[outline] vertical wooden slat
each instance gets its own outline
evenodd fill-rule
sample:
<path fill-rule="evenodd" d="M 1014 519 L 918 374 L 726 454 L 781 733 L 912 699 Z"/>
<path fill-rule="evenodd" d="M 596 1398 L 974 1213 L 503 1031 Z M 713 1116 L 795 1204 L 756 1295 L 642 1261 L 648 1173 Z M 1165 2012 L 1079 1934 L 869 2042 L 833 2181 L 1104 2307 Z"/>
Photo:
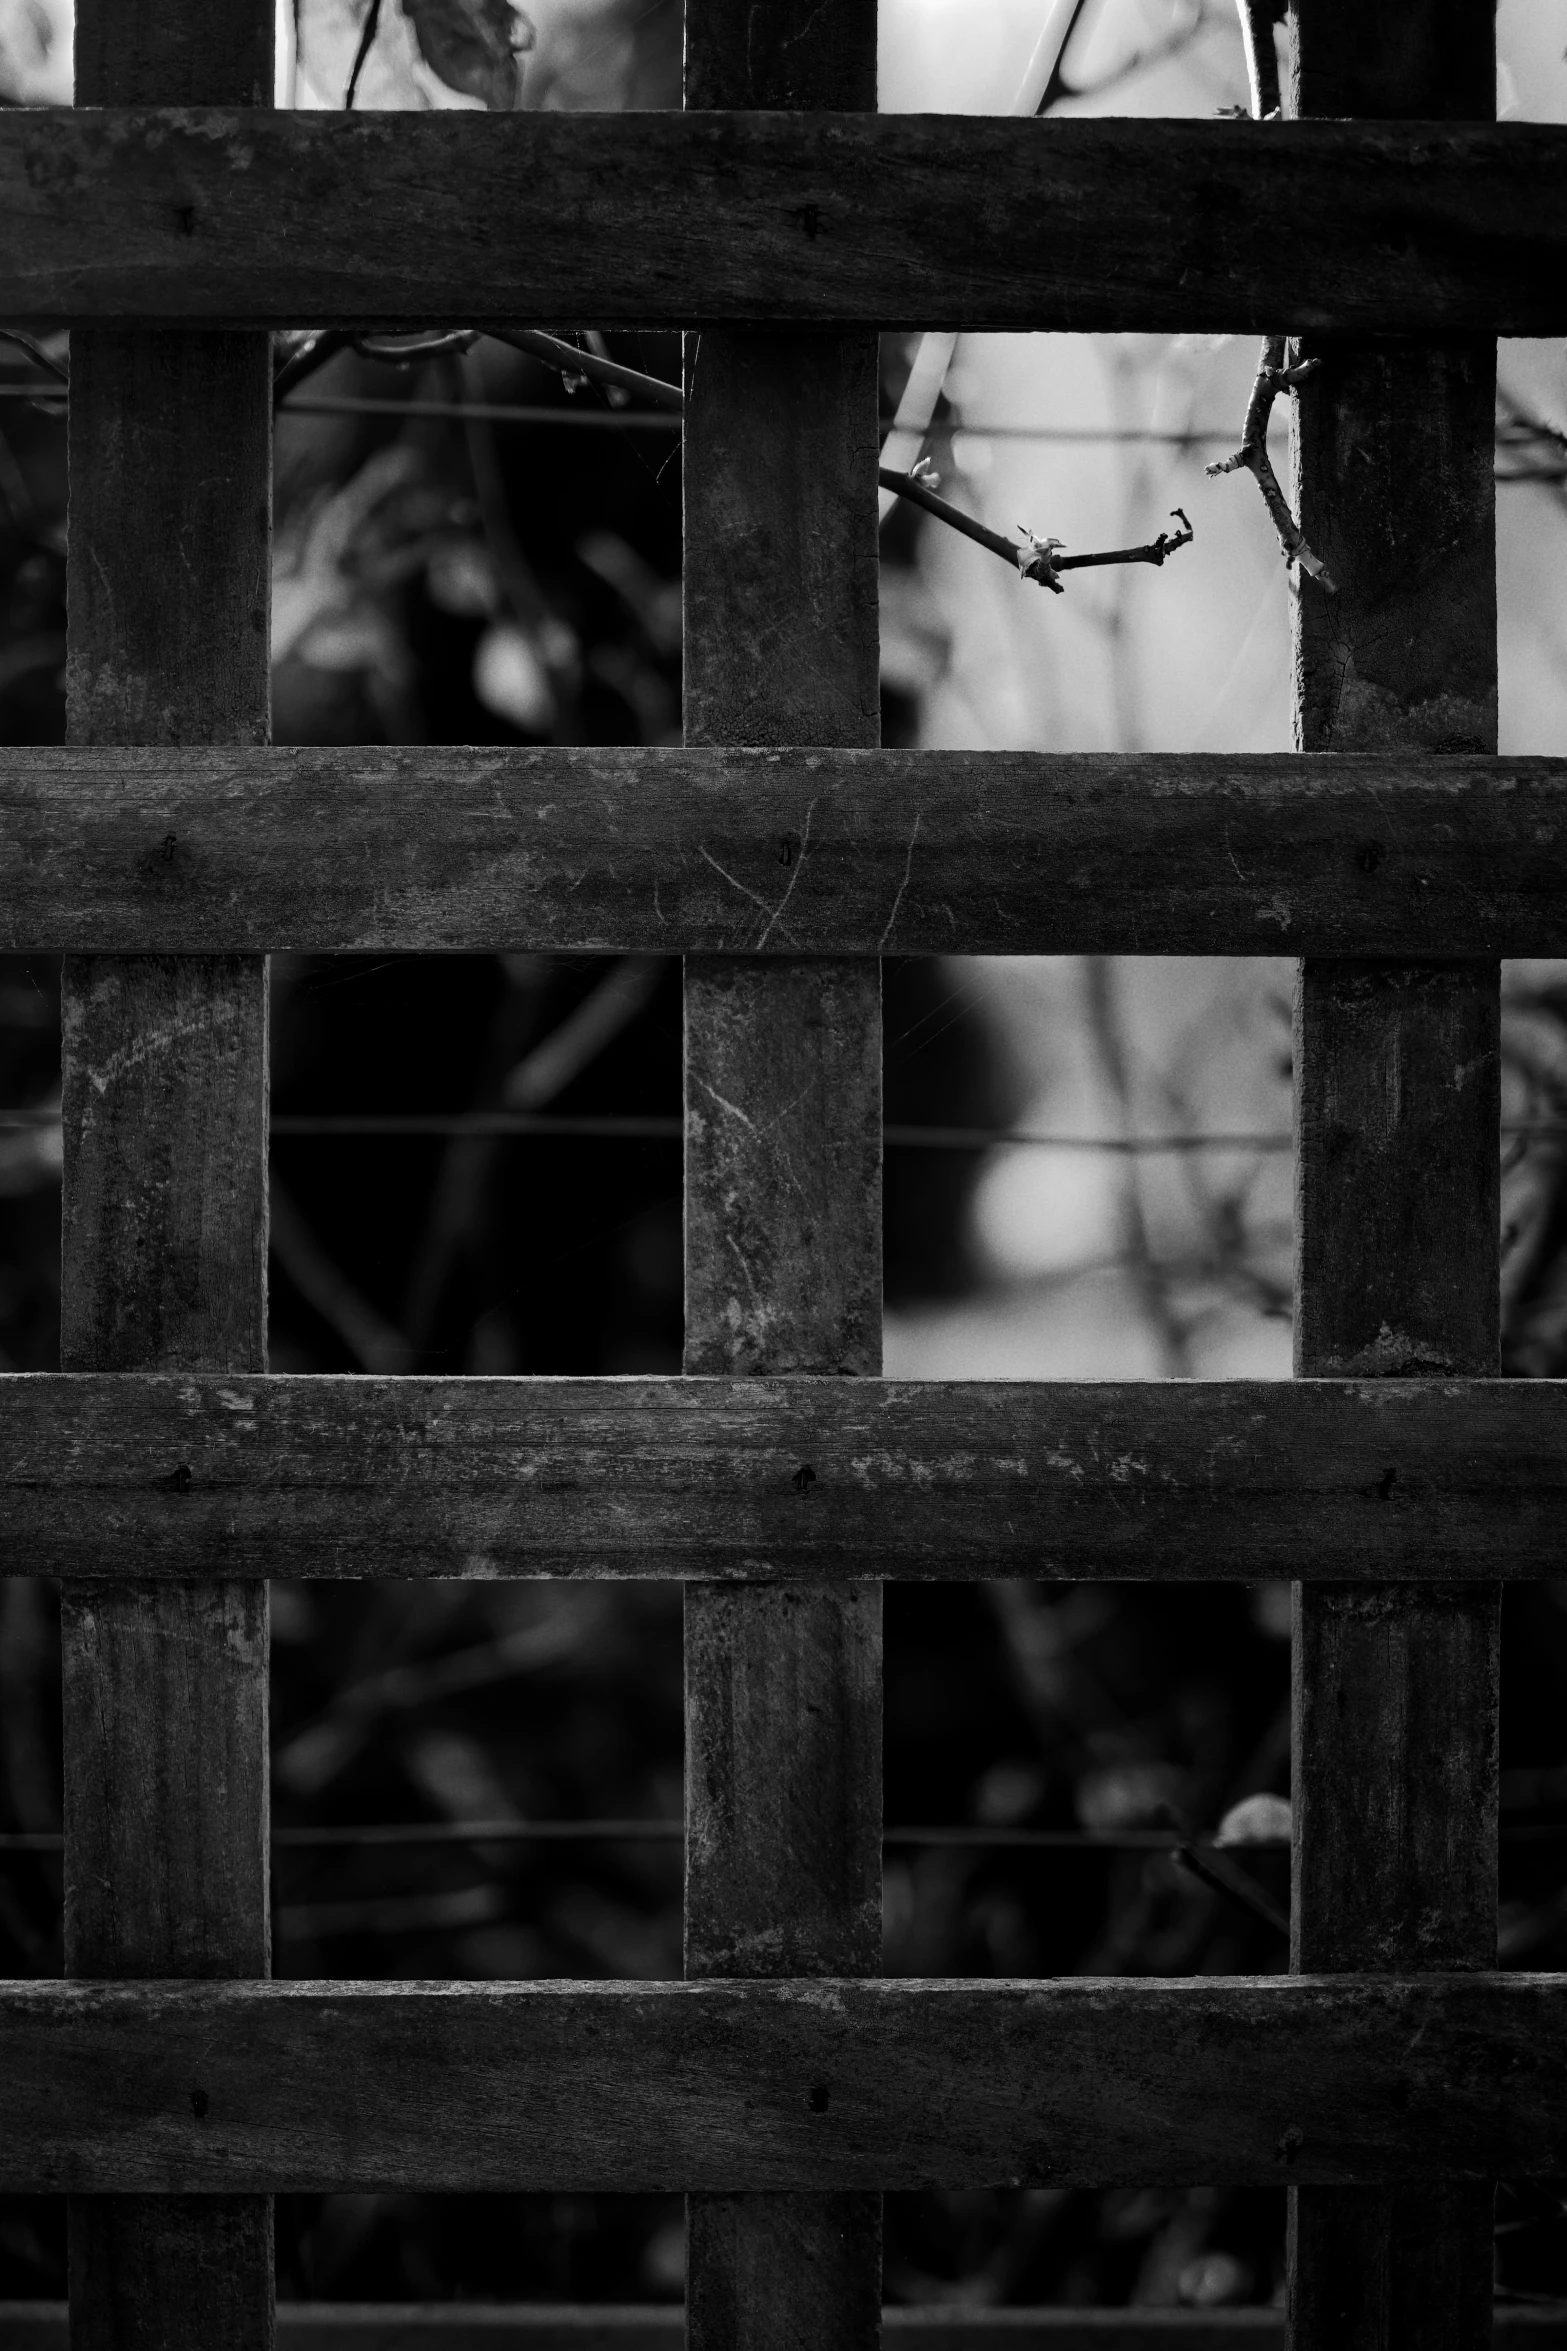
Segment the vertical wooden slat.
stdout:
<path fill-rule="evenodd" d="M 1498 975 L 1496 967 L 1304 964 L 1297 999 L 1298 1232 L 1297 1371 L 1318 1376 L 1494 1373 L 1498 1346 Z M 1493 488 L 1494 344 L 1326 345 L 1297 405 L 1296 465 L 1303 529 L 1341 591 L 1303 582 L 1296 629 L 1298 744 L 1303 750 L 1495 751 L 1497 706 Z M 1361 1591 L 1316 1585 L 1295 1590 L 1294 1966 L 1306 1971 L 1468 1969 L 1495 1964 L 1498 1608 L 1494 1586 Z M 1476 2351 L 1490 2340 L 1492 2193 L 1464 2183 L 1434 2192 L 1298 2192 L 1292 2197 L 1290 2320 L 1293 2351 Z M 1295 110 L 1300 115 L 1489 118 L 1495 108 L 1492 0 L 1293 0 Z"/>
<path fill-rule="evenodd" d="M 881 1361 L 880 1001 L 876 964 L 713 961 L 686 964 L 686 1368 L 693 1372 L 875 1374 Z M 874 746 L 879 740 L 876 483 L 877 343 L 871 332 L 810 338 L 704 333 L 688 345 L 685 441 L 685 717 L 688 742 Z M 881 1593 L 867 1585 L 833 1591 L 691 1586 L 686 1593 L 687 1818 L 686 1969 L 691 1976 L 871 1973 L 880 1963 Z M 692 2197 L 688 2210 L 688 2339 L 693 2351 L 865 2351 L 877 2341 L 881 2292 L 880 2199 L 870 2196 Z M 875 109 L 875 0 L 687 1 L 685 97 L 690 106 Z M 789 889 L 810 849 L 809 826 L 780 844 L 770 925 L 787 942 Z M 810 1463 L 796 1473 L 801 1510 L 812 1508 Z M 826 2111 L 834 2086 L 824 2081 L 807 2092 Z"/>
<path fill-rule="evenodd" d="M 64 1128 L 62 1364 L 73 1371 L 172 1368 L 255 1372 L 265 1367 L 267 1001 L 264 961 L 235 958 L 72 959 L 63 982 Z M 83 743 L 261 742 L 267 739 L 271 348 L 266 334 L 172 336 L 133 331 L 72 335 L 68 702 L 71 739 Z M 267 1615 L 265 1586 L 67 1586 L 62 1607 L 66 1799 L 66 1969 L 79 1977 L 267 1974 Z M 273 2341 L 271 2203 L 259 2197 L 74 2199 L 70 2247 L 73 2351 L 263 2351 Z M 78 104 L 269 103 L 273 21 L 271 5 L 78 0 L 76 39 Z M 175 867 L 183 845 L 171 835 L 161 853 Z"/>

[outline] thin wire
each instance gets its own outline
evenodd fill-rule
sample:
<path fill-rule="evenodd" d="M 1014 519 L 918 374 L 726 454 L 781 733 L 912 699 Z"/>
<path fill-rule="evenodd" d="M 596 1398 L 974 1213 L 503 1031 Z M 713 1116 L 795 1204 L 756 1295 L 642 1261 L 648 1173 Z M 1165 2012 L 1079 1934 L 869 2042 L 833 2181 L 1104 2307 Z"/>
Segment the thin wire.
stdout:
<path fill-rule="evenodd" d="M 683 421 L 676 413 L 632 409 L 607 410 L 507 403 L 472 403 L 467 406 L 431 399 L 390 400 L 370 396 L 285 396 L 276 414 L 321 417 L 380 416 L 428 421 L 459 421 L 465 416 L 492 423 L 525 426 L 680 432 Z M 1167 432 L 1089 427 L 1054 427 L 976 422 L 953 418 L 942 428 L 969 439 L 1049 445 L 1165 447 L 1175 449 L 1225 445 L 1234 439 L 1233 427 Z M 63 384 L 0 384 L 0 400 L 64 405 L 67 396 Z M 1567 475 L 1560 467 L 1495 472 L 1495 486 L 1558 485 Z M 1511 452 L 1522 444 L 1511 439 L 1502 445 Z M 1284 434 L 1269 436 L 1283 444 Z"/>
<path fill-rule="evenodd" d="M 684 1130 L 679 1116 L 556 1115 L 544 1113 L 494 1111 L 463 1114 L 401 1114 L 330 1117 L 275 1115 L 270 1123 L 273 1136 L 284 1139 L 303 1137 L 454 1137 L 523 1136 L 627 1140 L 679 1140 Z"/>
<path fill-rule="evenodd" d="M 683 420 L 673 409 L 588 411 L 553 406 L 507 403 L 461 405 L 436 399 L 392 400 L 369 395 L 289 395 L 279 404 L 279 414 L 366 415 L 402 415 L 454 421 L 476 413 L 493 422 L 531 424 L 594 422 L 623 429 L 650 428 L 678 430 Z M 1226 444 L 1234 440 L 1234 426 L 1165 432 L 1099 427 L 1059 427 L 977 422 L 954 416 L 933 430 L 980 439 L 1087 445 L 1147 445 L 1177 447 Z M 0 398 L 65 401 L 65 385 L 47 382 L 40 384 L 0 384 Z M 893 419 L 882 418 L 883 430 L 890 430 Z"/>
<path fill-rule="evenodd" d="M 625 392 L 637 394 L 654 406 L 683 415 L 685 393 L 680 385 L 629 367 L 538 329 L 488 329 L 489 338 L 544 362 L 569 378 L 581 378 Z"/>
<path fill-rule="evenodd" d="M 547 1843 L 683 1842 L 685 1831 L 682 1821 L 636 1818 L 529 1821 L 506 1820 L 379 1824 L 272 1831 L 272 1848 L 299 1852 Z M 1090 1830 L 920 1825 L 885 1829 L 882 1840 L 885 1847 L 989 1850 L 1170 1851 L 1185 1843 L 1211 1847 L 1212 1838 L 1183 1838 L 1178 1831 L 1154 1829 Z M 57 1853 L 64 1849 L 62 1832 L 8 1832 L 0 1835 L 0 1852 Z M 1287 1848 L 1286 1839 L 1270 1840 L 1279 1851 Z"/>
<path fill-rule="evenodd" d="M 329 416 L 369 415 L 447 421 L 477 420 L 494 423 L 553 426 L 681 431 L 681 418 L 667 411 L 609 410 L 551 405 L 521 405 L 475 402 L 462 405 L 437 399 L 412 398 L 401 400 L 356 396 L 308 395 L 287 397 L 280 405 L 277 414 Z"/>
<path fill-rule="evenodd" d="M 299 1852 L 394 1850 L 480 1845 L 630 1843 L 682 1843 L 685 1825 L 676 1819 L 588 1818 L 546 1821 L 486 1820 L 366 1824 L 273 1830 L 273 1850 Z M 1235 1855 L 1264 1851 L 1288 1851 L 1284 1835 L 1223 1843 L 1213 1834 L 1191 1837 L 1169 1828 L 1045 1829 L 968 1824 L 918 1825 L 886 1827 L 881 1840 L 886 1849 L 1169 1853 L 1185 1848 Z M 61 1831 L 0 1832 L 0 1854 L 59 1854 L 64 1847 Z M 1563 1822 L 1504 1824 L 1499 1832 L 1504 1842 L 1567 1841 L 1567 1819 Z"/>
<path fill-rule="evenodd" d="M 495 1111 L 474 1113 L 274 1114 L 269 1125 L 273 1139 L 379 1139 L 483 1136 L 676 1142 L 684 1135 L 680 1115 L 561 1114 Z M 998 1148 L 1033 1148 L 1128 1156 L 1194 1153 L 1213 1150 L 1283 1154 L 1293 1150 L 1293 1135 L 1283 1131 L 1207 1131 L 1128 1136 L 1044 1133 L 1025 1129 L 887 1123 L 882 1132 L 887 1147 L 975 1152 Z M 0 1109 L 0 1132 L 54 1132 L 60 1128 L 59 1110 Z M 1499 1134 L 1506 1139 L 1567 1140 L 1567 1121 L 1502 1121 Z"/>
<path fill-rule="evenodd" d="M 632 1117 L 511 1113 L 477 1113 L 456 1117 L 433 1115 L 341 1117 L 273 1116 L 272 1133 L 281 1137 L 469 1134 L 478 1133 L 636 1140 L 680 1140 L 684 1124 L 677 1115 Z M 1288 1132 L 1206 1131 L 1133 1136 L 1050 1134 L 1024 1129 L 887 1123 L 882 1132 L 887 1147 L 968 1152 L 1007 1147 L 1037 1148 L 1128 1156 L 1190 1153 L 1213 1150 L 1282 1154 L 1293 1150 L 1294 1137 Z M 1503 1121 L 1500 1132 L 1504 1138 L 1567 1139 L 1567 1123 L 1551 1121 Z"/>
<path fill-rule="evenodd" d="M 277 1114 L 270 1126 L 275 1138 L 330 1137 L 365 1138 L 473 1135 L 680 1141 L 684 1125 L 679 1115 L 631 1117 L 484 1112 L 458 1115 L 398 1114 L 336 1117 Z M 888 1147 L 973 1152 L 1007 1145 L 1118 1154 L 1183 1152 L 1210 1149 L 1288 1151 L 1293 1143 L 1289 1134 L 1221 1133 L 1131 1137 L 1043 1134 L 1025 1130 L 887 1124 L 882 1133 Z"/>

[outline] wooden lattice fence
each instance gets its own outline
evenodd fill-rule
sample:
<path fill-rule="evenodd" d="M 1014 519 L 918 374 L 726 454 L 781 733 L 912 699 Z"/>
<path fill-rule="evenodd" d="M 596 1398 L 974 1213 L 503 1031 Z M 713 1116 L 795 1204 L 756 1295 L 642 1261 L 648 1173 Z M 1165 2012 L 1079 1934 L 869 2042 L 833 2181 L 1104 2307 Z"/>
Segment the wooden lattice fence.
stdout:
<path fill-rule="evenodd" d="M 71 327 L 70 748 L 7 753 L 0 774 L 0 932 L 9 948 L 66 951 L 63 1375 L 0 1380 L 0 1521 L 6 1569 L 64 1578 L 67 1980 L 0 1992 L 0 2187 L 71 2194 L 74 2344 L 247 2351 L 272 2339 L 271 2193 L 295 2189 L 683 2189 L 691 2196 L 688 2328 L 694 2348 L 869 2345 L 880 2317 L 880 2192 L 930 2184 L 1282 2183 L 1293 2190 L 1291 2324 L 1296 2351 L 1473 2350 L 1491 2328 L 1491 2180 L 1567 2174 L 1567 1998 L 1556 1980 L 1494 1972 L 1499 1583 L 1559 1572 L 1567 1408 L 1558 1389 L 1497 1382 L 1498 957 L 1567 949 L 1567 762 L 1496 759 L 1492 337 L 1567 327 L 1567 132 L 1494 124 L 1491 0 L 1294 0 L 1295 120 L 1277 123 L 876 119 L 874 0 L 689 0 L 685 117 L 271 115 L 271 6 L 80 0 L 76 111 L 0 117 L 0 316 Z M 1299 952 L 1299 1373 L 1292 1389 L 898 1388 L 881 1383 L 879 970 L 883 952 L 1255 952 Z M 1298 757 L 1273 760 L 880 754 L 877 746 L 876 329 L 1288 330 L 1323 364 L 1295 394 L 1301 520 L 1340 586 L 1298 599 Z M 675 1383 L 294 1380 L 265 1377 L 266 950 L 365 948 L 686 952 L 687 1380 Z M 267 749 L 270 329 L 312 323 L 686 327 L 686 749 L 666 752 L 284 752 Z M 687 1583 L 687 1984 L 268 1984 L 267 1575 L 658 1575 Z M 1296 1580 L 1295 1974 L 1254 1981 L 879 1982 L 880 1578 L 1015 1575 Z"/>

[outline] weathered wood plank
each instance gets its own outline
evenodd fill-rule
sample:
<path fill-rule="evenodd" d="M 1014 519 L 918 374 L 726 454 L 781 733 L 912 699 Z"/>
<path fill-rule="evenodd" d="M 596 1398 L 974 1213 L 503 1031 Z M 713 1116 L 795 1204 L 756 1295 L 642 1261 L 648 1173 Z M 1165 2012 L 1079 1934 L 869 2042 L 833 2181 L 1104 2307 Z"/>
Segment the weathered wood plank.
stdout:
<path fill-rule="evenodd" d="M 1308 1375 L 1495 1372 L 1499 1321 L 1499 977 L 1496 966 L 1306 964 L 1301 967 L 1296 1032 L 1298 1239 L 1297 1369 Z M 1338 585 L 1333 596 L 1308 579 L 1296 601 L 1297 740 L 1306 751 L 1489 754 L 1497 742 L 1497 668 L 1493 464 L 1495 345 L 1477 341 L 1397 347 L 1384 342 L 1325 346 L 1297 404 L 1296 471 L 1303 530 Z M 1499 1588 L 1473 1584 L 1363 1593 L 1332 1585 L 1297 1589 L 1294 1662 L 1295 1834 L 1292 1964 L 1304 1970 L 1490 1968 L 1496 1959 Z M 1486 2183 L 1353 2197 L 1303 2192 L 1293 2198 L 1289 2298 L 1291 2351 L 1483 2351 L 1491 2336 L 1493 2197 Z M 1496 90 L 1492 0 L 1392 0 L 1371 15 L 1350 0 L 1296 0 L 1292 12 L 1296 112 L 1490 119 Z"/>
<path fill-rule="evenodd" d="M 1301 1576 L 1364 1583 L 1559 1576 L 1567 1503 L 1567 1383 L 1405 1381 L 1153 1384 L 926 1383 L 763 1379 L 611 1380 L 8 1375 L 0 1380 L 0 1572 L 189 1578 L 288 1576 L 599 1576 L 820 1582 L 866 1576 L 941 1580 L 1009 1576 L 1191 1581 Z"/>
<path fill-rule="evenodd" d="M 881 1952 L 881 1595 L 879 1583 L 847 1582 L 836 1590 L 808 1584 L 691 1583 L 686 1606 L 687 1747 L 686 1948 L 689 1975 L 800 1976 L 872 1972 Z M 767 1856 L 746 1869 L 746 1854 Z"/>
<path fill-rule="evenodd" d="M 192 114 L 14 112 L 0 121 L 0 315 L 42 323 L 138 319 L 150 324 L 346 324 L 849 325 L 1018 330 L 1558 334 L 1567 324 L 1567 132 L 1554 125 L 1247 123 L 772 114 L 260 115 L 207 110 Z"/>
<path fill-rule="evenodd" d="M 1297 1370 L 1308 1379 L 1493 1375 L 1498 1353 L 1500 1109 L 1499 982 L 1496 964 L 1387 965 L 1347 962 L 1304 965 L 1296 1025 L 1298 1220 Z"/>
<path fill-rule="evenodd" d="M 670 952 L 779 957 L 955 952 L 1524 956 L 1567 953 L 1567 760 L 1450 755 L 1437 762 L 1396 749 L 1281 757 L 721 749 L 178 748 L 101 751 L 15 746 L 0 752 L 0 945 L 10 952 L 438 951 Z"/>
<path fill-rule="evenodd" d="M 670 2305 L 281 2304 L 277 2313 L 277 2351 L 680 2351 L 684 2333 L 684 2310 Z M 904 2351 L 1283 2351 L 1284 2314 L 1268 2307 L 1176 2308 L 977 2307 L 973 2306 L 891 2306 L 882 2312 L 883 2336 Z M 0 2341 L 8 2351 L 68 2351 L 65 2305 L 0 2303 Z M 1502 2345 L 1527 2344 L 1531 2351 L 1567 2351 L 1567 2319 L 1555 2308 L 1502 2304 L 1495 2310 L 1495 2339 Z"/>
<path fill-rule="evenodd" d="M 168 1368 L 257 1373 L 265 1368 L 266 967 L 259 956 L 192 960 L 68 958 L 62 978 L 62 1361 L 68 1373 Z M 108 331 L 72 334 L 67 699 L 72 740 L 84 745 L 265 743 L 269 720 L 270 340 L 265 334 L 200 336 Z M 81 1556 L 67 1561 L 61 1608 L 65 1798 L 65 1970 L 79 1977 L 265 1976 L 269 1963 L 267 1840 L 267 1594 L 262 1582 L 84 1581 Z M 76 2199 L 69 2218 L 72 2351 L 271 2351 L 273 2278 L 271 2206 L 263 2197 Z M 80 0 L 74 21 L 79 104 L 270 103 L 274 12 L 266 0 L 213 9 L 197 0 Z"/>
<path fill-rule="evenodd" d="M 155 2192 L 454 2190 L 814 2192 L 1021 2184 L 1045 2186 L 1355 2184 L 1560 2176 L 1567 2168 L 1567 1988 L 1559 1976 L 1485 1975 L 992 1981 L 830 1980 L 648 1984 L 14 1983 L 0 1987 L 0 2064 L 8 2087 L 0 2191 Z"/>
<path fill-rule="evenodd" d="M 688 958 L 685 967 L 685 1368 L 688 1373 L 872 1375 L 881 1372 L 881 1039 L 879 962 Z M 878 344 L 874 330 L 800 337 L 711 330 L 686 338 L 684 446 L 684 728 L 686 744 L 842 745 L 870 751 L 880 740 L 877 508 Z M 882 1618 L 880 1585 L 687 1584 L 685 1597 L 686 1783 L 685 1974 L 838 1977 L 873 1973 L 881 1962 Z M 810 2180 L 788 2195 L 694 2194 L 687 2206 L 687 2346 L 704 2351 L 876 2351 L 882 2290 L 881 2201 Z M 862 108 L 875 116 L 876 0 L 759 0 L 742 15 L 726 0 L 686 0 L 686 107 Z M 785 930 L 789 884 L 809 866 L 809 809 L 798 845 L 774 843 L 769 882 Z"/>
<path fill-rule="evenodd" d="M 67 1370 L 106 1373 L 183 1366 L 192 1370 L 261 1372 L 265 1367 L 267 1060 L 266 970 L 260 957 L 91 957 L 67 958 L 62 991 L 63 1270 L 61 1348 Z"/>
<path fill-rule="evenodd" d="M 743 1374 L 874 1375 L 881 1369 L 881 1200 L 882 1140 L 880 970 L 878 962 L 691 960 L 685 971 L 686 1372 Z"/>

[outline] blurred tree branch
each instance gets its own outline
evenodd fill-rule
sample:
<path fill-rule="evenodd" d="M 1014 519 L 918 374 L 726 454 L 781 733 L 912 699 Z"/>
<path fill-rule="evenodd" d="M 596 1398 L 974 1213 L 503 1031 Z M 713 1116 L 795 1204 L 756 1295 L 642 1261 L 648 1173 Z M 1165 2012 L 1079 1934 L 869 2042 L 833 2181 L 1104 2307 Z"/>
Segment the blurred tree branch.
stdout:
<path fill-rule="evenodd" d="M 315 1237 L 286 1188 L 272 1175 L 269 1193 L 270 1245 L 277 1262 L 296 1290 L 333 1330 L 360 1368 L 373 1373 L 401 1375 L 411 1369 L 412 1357 L 407 1341 L 357 1289 Z"/>

